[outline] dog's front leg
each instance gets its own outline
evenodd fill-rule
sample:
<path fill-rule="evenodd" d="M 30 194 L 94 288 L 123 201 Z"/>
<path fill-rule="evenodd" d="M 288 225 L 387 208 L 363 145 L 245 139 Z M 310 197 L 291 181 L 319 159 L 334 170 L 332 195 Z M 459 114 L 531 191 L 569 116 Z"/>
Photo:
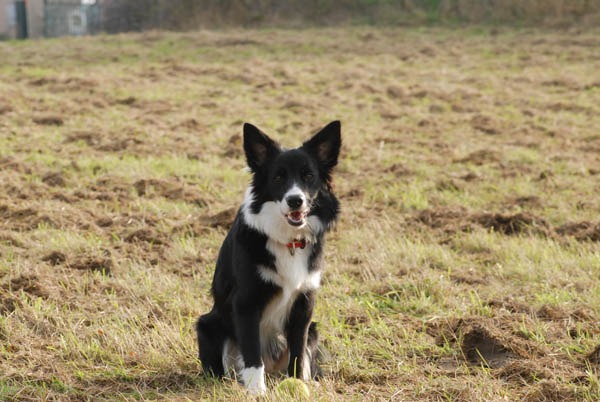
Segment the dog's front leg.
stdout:
<path fill-rule="evenodd" d="M 264 367 L 261 356 L 260 335 L 259 325 L 261 316 L 259 307 L 252 303 L 242 299 L 234 301 L 234 311 L 236 326 L 236 335 L 239 347 L 241 351 L 245 367 L 241 370 L 240 375 L 242 382 L 251 393 L 261 395 L 265 393 L 266 389 L 264 377 Z"/>
<path fill-rule="evenodd" d="M 287 338 L 290 355 L 288 370 L 288 375 L 291 377 L 301 378 L 306 381 L 311 379 L 311 373 L 310 362 L 306 355 L 306 351 L 308 335 L 308 329 L 310 324 L 315 302 L 315 296 L 314 291 L 309 291 L 299 295 L 294 303 L 290 315 L 287 327 Z"/>

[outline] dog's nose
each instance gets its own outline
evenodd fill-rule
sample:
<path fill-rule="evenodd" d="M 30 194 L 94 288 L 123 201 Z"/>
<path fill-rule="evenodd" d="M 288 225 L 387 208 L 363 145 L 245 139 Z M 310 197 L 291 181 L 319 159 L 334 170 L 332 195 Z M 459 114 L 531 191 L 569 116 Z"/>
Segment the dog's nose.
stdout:
<path fill-rule="evenodd" d="M 286 198 L 286 201 L 288 205 L 291 209 L 297 209 L 302 206 L 303 200 L 301 196 L 297 195 L 291 195 Z"/>

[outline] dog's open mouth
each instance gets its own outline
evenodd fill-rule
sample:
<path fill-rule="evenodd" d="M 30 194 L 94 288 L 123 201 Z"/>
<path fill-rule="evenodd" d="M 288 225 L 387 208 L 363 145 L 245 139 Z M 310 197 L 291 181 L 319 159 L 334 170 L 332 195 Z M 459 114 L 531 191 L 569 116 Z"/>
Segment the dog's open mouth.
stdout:
<path fill-rule="evenodd" d="M 305 213 L 301 211 L 292 211 L 286 215 L 289 224 L 295 226 L 300 226 L 304 224 L 305 220 Z"/>

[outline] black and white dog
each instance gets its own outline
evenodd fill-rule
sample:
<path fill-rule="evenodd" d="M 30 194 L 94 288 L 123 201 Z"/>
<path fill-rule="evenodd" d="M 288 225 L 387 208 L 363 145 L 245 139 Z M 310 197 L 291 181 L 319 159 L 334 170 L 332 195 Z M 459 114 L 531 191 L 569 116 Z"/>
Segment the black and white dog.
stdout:
<path fill-rule="evenodd" d="M 205 373 L 220 376 L 234 372 L 252 393 L 261 394 L 265 392 L 264 373 L 287 370 L 288 375 L 307 380 L 319 376 L 316 323 L 311 321 L 315 300 L 315 293 L 320 284 L 322 254 L 325 233 L 332 228 L 339 212 L 339 203 L 332 191 L 332 170 L 337 163 L 341 144 L 340 121 L 333 121 L 297 149 L 284 149 L 253 125 L 246 123 L 244 127 L 244 148 L 248 165 L 252 173 L 252 180 L 236 218 L 220 249 L 212 286 L 214 305 L 210 312 L 200 317 L 197 326 L 200 359 Z"/>

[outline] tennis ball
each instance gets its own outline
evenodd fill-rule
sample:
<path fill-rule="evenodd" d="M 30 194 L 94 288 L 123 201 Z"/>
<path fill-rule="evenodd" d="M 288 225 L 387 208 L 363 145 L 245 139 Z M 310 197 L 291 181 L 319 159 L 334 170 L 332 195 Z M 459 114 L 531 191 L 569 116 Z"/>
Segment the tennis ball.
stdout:
<path fill-rule="evenodd" d="M 302 398 L 307 399 L 310 397 L 310 392 L 306 384 L 302 381 L 298 379 L 294 378 L 288 378 L 279 383 L 276 389 L 281 393 L 289 395 L 298 399 Z"/>

